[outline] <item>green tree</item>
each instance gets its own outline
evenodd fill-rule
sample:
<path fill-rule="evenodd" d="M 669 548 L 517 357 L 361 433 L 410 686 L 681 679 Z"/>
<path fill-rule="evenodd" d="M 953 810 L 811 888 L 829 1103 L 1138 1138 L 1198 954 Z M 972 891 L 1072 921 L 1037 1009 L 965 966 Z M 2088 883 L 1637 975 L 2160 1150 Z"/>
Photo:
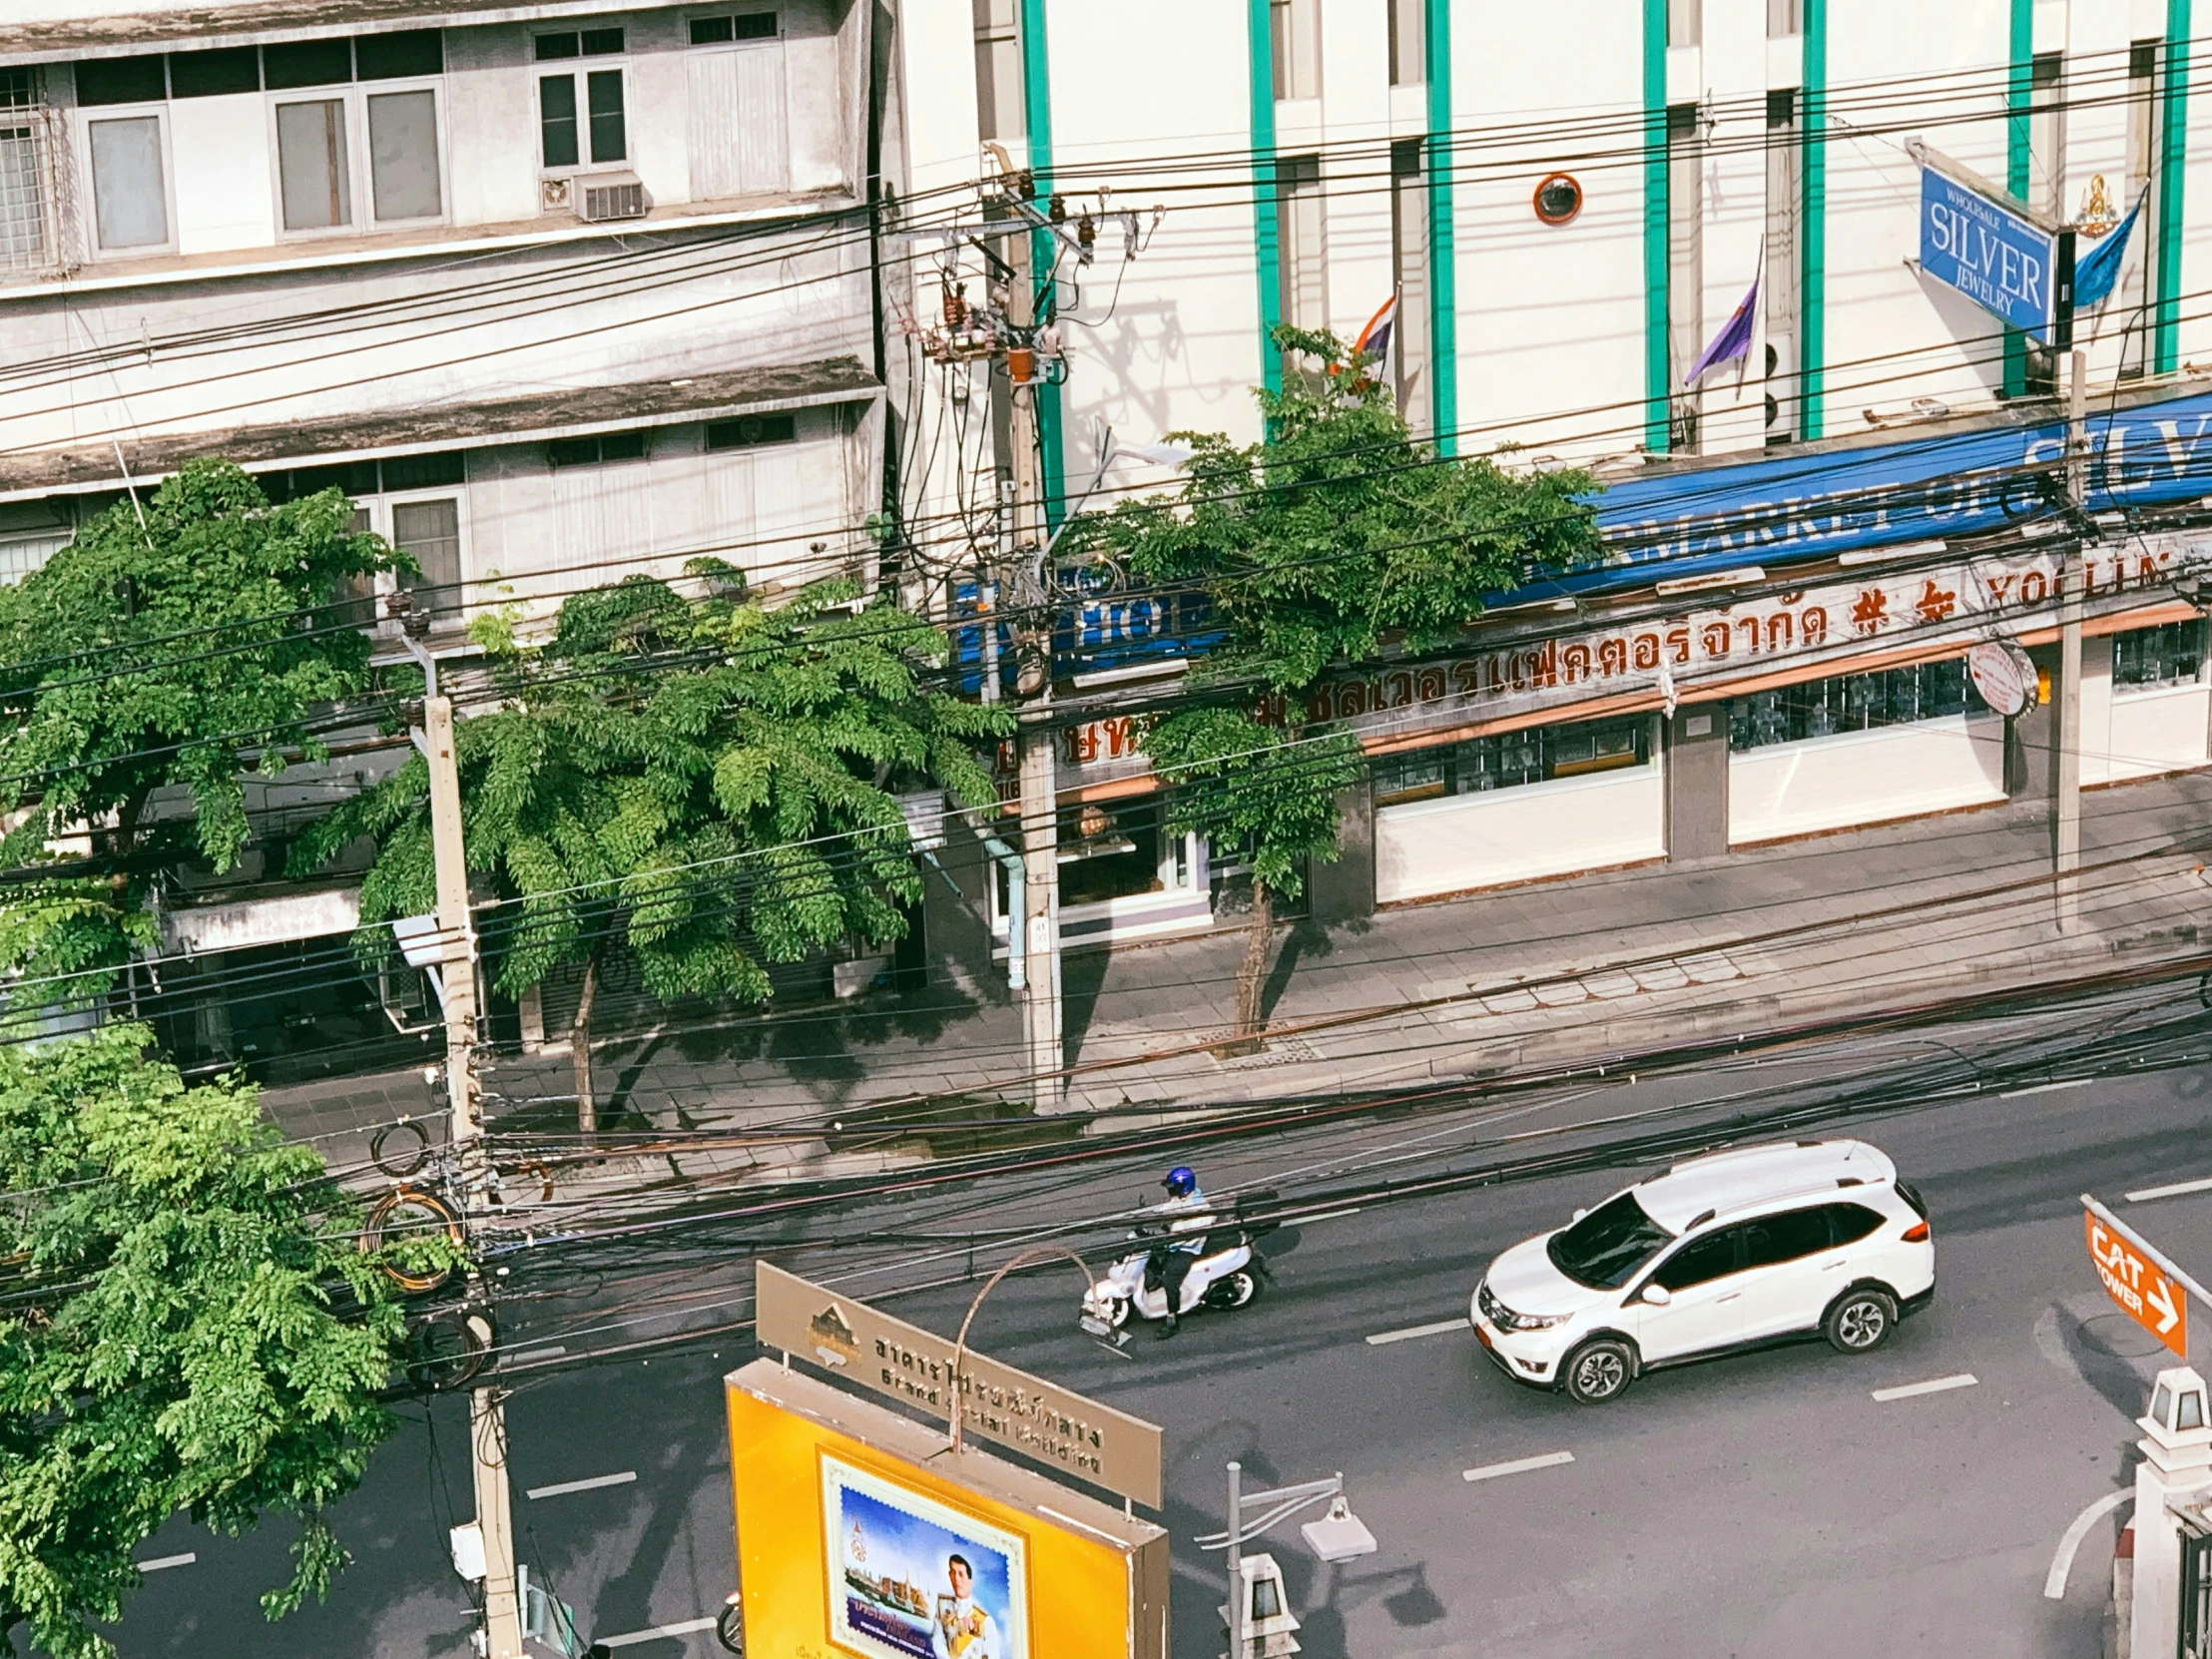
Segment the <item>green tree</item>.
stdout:
<path fill-rule="evenodd" d="M 456 726 L 467 859 L 515 903 L 485 928 L 503 992 L 520 996 L 561 962 L 583 964 L 580 1010 L 570 1032 L 580 1129 L 596 1128 L 589 1017 L 606 949 L 619 938 L 637 954 L 647 988 L 662 999 L 709 994 L 759 1002 L 771 994 L 767 966 L 851 937 L 875 944 L 901 936 L 921 888 L 893 789 L 936 783 L 966 808 L 991 805 L 996 793 L 974 747 L 1012 729 L 1005 715 L 924 689 L 919 674 L 947 648 L 929 625 L 880 604 L 853 610 L 850 584 L 817 584 L 775 609 L 745 597 L 740 572 L 709 562 L 696 568 L 718 590 L 695 600 L 644 576 L 570 598 L 544 648 L 510 655 L 500 706 Z M 388 780 L 337 809 L 295 843 L 292 868 L 300 874 L 362 833 L 376 838 L 377 859 L 363 883 L 359 950 L 372 957 L 391 948 L 380 923 L 435 907 L 426 765 L 416 756 Z"/>
<path fill-rule="evenodd" d="M 90 520 L 46 566 L 0 592 L 0 809 L 15 825 L 0 840 L 0 865 L 21 872 L 53 859 L 49 844 L 86 834 L 112 874 L 61 874 L 0 887 L 0 970 L 21 973 L 17 995 L 37 1003 L 99 996 L 133 948 L 153 942 L 144 903 L 174 859 L 197 854 L 222 872 L 232 867 L 249 838 L 243 774 L 277 774 L 291 757 L 320 760 L 325 752 L 309 717 L 364 685 L 369 645 L 352 611 L 362 580 L 394 563 L 380 539 L 350 530 L 351 504 L 336 490 L 273 507 L 253 478 L 231 463 L 199 460 L 164 482 L 140 508 L 125 499 Z M 184 789 L 194 804 L 191 827 L 149 829 L 147 809 L 157 790 Z"/>
<path fill-rule="evenodd" d="M 357 1485 L 371 1448 L 395 1426 L 376 1393 L 389 1382 L 403 1328 L 388 1280 L 353 1241 L 359 1218 L 310 1149 L 284 1144 L 261 1113 L 253 1087 L 233 1080 L 188 1089 L 172 1067 L 143 1057 L 151 1032 L 119 1023 L 88 1038 L 0 1049 L 0 1644 L 21 1624 L 39 1649 L 63 1659 L 90 1659 L 113 1651 L 90 1624 L 116 1619 L 139 1576 L 133 1552 L 177 1511 L 233 1535 L 275 1510 L 300 1522 L 291 1581 L 263 1598 L 272 1618 L 321 1593 L 345 1557 L 326 1519 L 327 1506 Z"/>
<path fill-rule="evenodd" d="M 1193 689 L 1216 699 L 1157 720 L 1145 741 L 1157 773 L 1172 792 L 1169 823 L 1250 848 L 1254 861 L 1252 928 L 1237 987 L 1237 1035 L 1257 1033 L 1276 895 L 1295 897 L 1304 861 L 1338 856 L 1337 793 L 1357 779 L 1358 743 L 1347 735 L 1308 731 L 1305 697 L 1328 670 L 1389 653 L 1418 654 L 1456 637 L 1482 612 L 1485 595 L 1594 559 L 1598 549 L 1588 472 L 1509 470 L 1489 458 L 1449 459 L 1410 435 L 1390 393 L 1332 334 L 1278 327 L 1277 345 L 1310 366 L 1288 368 L 1281 391 L 1258 393 L 1267 435 L 1242 445 L 1221 434 L 1175 433 L 1194 447 L 1180 491 L 1122 505 L 1070 528 L 1068 546 L 1113 561 L 1142 582 L 1202 586 L 1226 639 L 1194 672 Z"/>

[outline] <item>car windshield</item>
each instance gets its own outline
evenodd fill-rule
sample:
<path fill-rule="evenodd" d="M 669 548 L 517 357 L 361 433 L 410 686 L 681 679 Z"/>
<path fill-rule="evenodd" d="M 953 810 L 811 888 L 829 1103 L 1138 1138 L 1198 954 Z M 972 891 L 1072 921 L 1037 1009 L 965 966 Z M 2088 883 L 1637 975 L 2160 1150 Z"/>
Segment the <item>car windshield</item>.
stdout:
<path fill-rule="evenodd" d="M 1560 1271 L 1584 1286 L 1599 1289 L 1618 1288 L 1674 1237 L 1639 1206 L 1632 1193 L 1622 1193 L 1547 1240 L 1548 1258 Z"/>

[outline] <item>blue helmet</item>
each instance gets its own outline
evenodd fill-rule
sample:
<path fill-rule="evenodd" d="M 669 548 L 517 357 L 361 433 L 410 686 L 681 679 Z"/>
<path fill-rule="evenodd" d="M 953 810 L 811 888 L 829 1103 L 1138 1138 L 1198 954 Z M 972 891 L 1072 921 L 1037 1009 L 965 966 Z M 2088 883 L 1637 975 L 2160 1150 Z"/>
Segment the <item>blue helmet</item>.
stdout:
<path fill-rule="evenodd" d="M 1173 1198 L 1185 1197 L 1196 1190 L 1198 1183 L 1194 1172 L 1187 1166 L 1177 1166 L 1168 1173 L 1161 1184 Z"/>

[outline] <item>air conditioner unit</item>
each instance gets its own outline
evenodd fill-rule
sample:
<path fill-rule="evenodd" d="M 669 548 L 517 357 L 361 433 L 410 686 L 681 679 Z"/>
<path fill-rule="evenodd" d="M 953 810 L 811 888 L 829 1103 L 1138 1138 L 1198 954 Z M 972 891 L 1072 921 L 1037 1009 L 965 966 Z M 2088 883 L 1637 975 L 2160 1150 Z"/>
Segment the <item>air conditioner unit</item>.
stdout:
<path fill-rule="evenodd" d="M 644 218 L 648 205 L 642 182 L 633 174 L 609 174 L 575 179 L 572 197 L 580 217 L 588 223 Z"/>

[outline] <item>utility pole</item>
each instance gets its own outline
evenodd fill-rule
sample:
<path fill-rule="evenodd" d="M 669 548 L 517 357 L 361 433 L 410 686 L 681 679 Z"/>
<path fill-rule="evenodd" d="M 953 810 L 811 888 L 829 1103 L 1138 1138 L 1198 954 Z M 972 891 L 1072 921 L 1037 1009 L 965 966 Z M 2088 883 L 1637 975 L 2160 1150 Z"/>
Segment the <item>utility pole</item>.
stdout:
<path fill-rule="evenodd" d="M 2065 474 L 2065 491 L 2076 523 L 2063 551 L 2060 578 L 2060 650 L 2054 797 L 2054 922 L 2060 933 L 2072 933 L 2078 925 L 2077 874 L 2080 862 L 2080 822 L 2081 676 L 2085 567 L 2081 525 L 2086 521 L 2087 434 L 2086 427 L 2085 352 L 2068 351 L 2068 415 Z"/>
<path fill-rule="evenodd" d="M 1052 638 L 1051 573 L 1046 567 L 1047 533 L 1036 401 L 1040 361 L 1031 341 L 1036 315 L 1030 234 L 1025 231 L 1007 239 L 1007 317 L 1010 339 L 1004 358 L 1010 384 L 1010 445 L 1013 489 L 1012 589 L 1021 617 L 1016 628 L 1020 810 L 1025 878 L 1019 916 L 1009 916 L 1009 924 L 1025 927 L 1024 1050 L 1032 1104 L 1040 1111 L 1058 1110 L 1064 1095 L 1057 830 L 1056 736 L 1051 723 Z"/>
<path fill-rule="evenodd" d="M 489 1171 L 484 1154 L 476 1072 L 476 940 L 470 911 L 451 698 L 437 694 L 435 661 L 409 636 L 408 645 L 425 670 L 424 729 L 415 738 L 427 764 L 439 934 L 446 946 L 440 976 L 447 1045 L 446 1070 L 450 1109 L 450 1139 L 457 1156 L 472 1220 L 489 1206 Z M 515 1556 L 502 1389 L 484 1385 L 471 1391 L 469 1440 L 477 1525 L 483 1550 L 485 1659 L 524 1659 L 523 1634 Z"/>

